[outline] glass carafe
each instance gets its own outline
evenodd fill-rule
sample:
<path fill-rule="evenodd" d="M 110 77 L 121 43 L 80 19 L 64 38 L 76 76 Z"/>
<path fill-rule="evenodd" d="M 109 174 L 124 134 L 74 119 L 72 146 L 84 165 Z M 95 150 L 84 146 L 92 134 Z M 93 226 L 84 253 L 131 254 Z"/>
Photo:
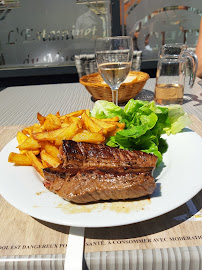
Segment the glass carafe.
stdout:
<path fill-rule="evenodd" d="M 154 98 L 155 102 L 162 105 L 177 104 L 183 104 L 184 89 L 185 85 L 186 69 L 187 64 L 189 63 L 190 67 L 189 81 L 188 84 L 189 88 L 193 87 L 195 80 L 198 66 L 198 62 L 197 57 L 194 52 L 187 50 L 186 45 L 178 44 L 165 44 L 161 49 L 157 67 L 156 79 L 155 92 Z"/>

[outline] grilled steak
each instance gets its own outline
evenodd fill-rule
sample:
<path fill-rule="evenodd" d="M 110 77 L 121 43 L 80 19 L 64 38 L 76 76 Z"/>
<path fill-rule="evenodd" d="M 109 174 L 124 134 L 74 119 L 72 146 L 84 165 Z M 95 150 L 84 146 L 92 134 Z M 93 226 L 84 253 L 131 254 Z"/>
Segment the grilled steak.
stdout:
<path fill-rule="evenodd" d="M 45 186 L 51 191 L 57 194 L 66 200 L 81 204 L 103 200 L 121 200 L 140 197 L 152 194 L 156 186 L 153 178 L 151 172 L 128 172 L 122 173 L 112 172 L 106 172 L 101 170 L 89 169 L 90 170 L 82 169 L 83 170 L 68 168 L 69 169 L 59 168 L 45 168 L 44 171 L 44 175 L 46 179 Z"/>
<path fill-rule="evenodd" d="M 121 168 L 125 170 L 133 168 L 139 169 L 146 168 L 150 169 L 156 167 L 157 158 L 156 156 L 140 151 L 131 151 L 107 146 L 104 144 L 79 143 L 69 140 L 64 140 L 62 145 L 60 149 L 60 157 L 63 162 L 63 167 L 95 168 L 97 169 L 102 168 L 113 168 L 117 170 Z"/>
<path fill-rule="evenodd" d="M 77 143 L 73 141 L 64 141 L 60 149 L 60 157 L 63 163 L 59 168 L 48 168 L 44 169 L 45 180 L 44 185 L 51 191 L 65 199 L 77 203 L 85 203 L 103 200 L 120 200 L 145 196 L 153 193 L 156 186 L 153 178 L 152 173 L 156 165 L 157 160 L 156 156 L 139 151 L 129 151 L 106 146 L 105 144 L 101 145 L 86 143 Z"/>

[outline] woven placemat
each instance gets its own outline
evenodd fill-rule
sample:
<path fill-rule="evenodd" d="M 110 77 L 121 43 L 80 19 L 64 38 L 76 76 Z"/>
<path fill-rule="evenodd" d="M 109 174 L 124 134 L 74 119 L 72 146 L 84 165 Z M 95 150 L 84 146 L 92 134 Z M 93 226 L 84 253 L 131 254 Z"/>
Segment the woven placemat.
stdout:
<path fill-rule="evenodd" d="M 125 226 L 109 228 L 87 228 L 85 231 L 85 252 L 109 251 L 160 248 L 194 246 L 199 246 L 202 242 L 202 215 L 201 211 L 202 205 L 202 191 L 192 199 L 192 200 L 178 208 L 166 214 L 151 220 Z M 12 206 L 0 196 L 0 213 L 1 217 L 0 222 L 0 256 L 26 255 L 51 254 L 65 254 L 69 228 L 70 227 L 57 225 L 37 220 L 21 212 Z M 0 149 L 2 149 L 9 141 L 15 137 L 18 131 L 23 129 L 23 126 L 8 126 L 0 128 Z M 202 122 L 196 117 L 191 114 L 192 123 L 190 127 L 202 136 Z"/>

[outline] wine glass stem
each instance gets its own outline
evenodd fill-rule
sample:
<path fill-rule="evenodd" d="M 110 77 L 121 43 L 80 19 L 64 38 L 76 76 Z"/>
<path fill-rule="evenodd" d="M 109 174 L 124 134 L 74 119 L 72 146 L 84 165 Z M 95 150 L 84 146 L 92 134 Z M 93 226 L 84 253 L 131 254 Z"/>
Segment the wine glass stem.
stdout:
<path fill-rule="evenodd" d="M 116 105 L 118 106 L 118 89 L 111 89 L 112 91 L 112 102 Z"/>

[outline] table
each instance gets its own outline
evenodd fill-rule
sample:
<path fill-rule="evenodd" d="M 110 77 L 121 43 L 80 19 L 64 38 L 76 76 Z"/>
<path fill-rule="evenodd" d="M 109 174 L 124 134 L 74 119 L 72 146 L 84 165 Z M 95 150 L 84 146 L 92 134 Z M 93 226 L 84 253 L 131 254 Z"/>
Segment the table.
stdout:
<path fill-rule="evenodd" d="M 136 224 L 113 228 L 85 229 L 84 269 L 122 269 L 149 269 L 156 270 L 185 269 L 202 270 L 202 193 L 200 192 L 184 205 L 158 218 Z M 1 228 L 0 235 L 0 269 L 46 269 L 63 269 L 69 227 L 61 226 L 37 220 L 17 210 L 0 197 L 0 213 L 1 217 L 0 224 Z M 9 87 L 0 92 L 0 123 L 1 149 L 10 141 L 23 126 L 35 124 L 37 111 L 44 115 L 59 111 L 61 115 L 84 108 L 92 109 L 95 104 L 82 84 L 76 83 L 71 84 L 63 84 Z M 202 136 L 202 90 L 197 80 L 193 89 L 185 89 L 184 109 L 191 115 L 192 122 L 191 127 Z M 150 78 L 137 98 L 152 100 L 155 80 Z"/>
<path fill-rule="evenodd" d="M 94 105 L 90 95 L 80 83 L 72 83 L 68 84 L 39 85 L 33 86 L 20 86 L 6 88 L 0 92 L 0 126 L 19 125 L 30 125 L 36 122 L 36 115 L 39 111 L 42 115 L 46 115 L 49 113 L 56 113 L 59 109 L 61 115 L 72 111 L 84 108 L 92 109 Z M 197 79 L 193 89 L 185 88 L 184 103 L 184 109 L 190 114 L 194 114 L 202 121 L 202 89 L 198 83 L 199 79 Z M 152 100 L 155 83 L 155 79 L 149 79 L 145 85 L 143 90 L 138 97 L 143 99 Z"/>

